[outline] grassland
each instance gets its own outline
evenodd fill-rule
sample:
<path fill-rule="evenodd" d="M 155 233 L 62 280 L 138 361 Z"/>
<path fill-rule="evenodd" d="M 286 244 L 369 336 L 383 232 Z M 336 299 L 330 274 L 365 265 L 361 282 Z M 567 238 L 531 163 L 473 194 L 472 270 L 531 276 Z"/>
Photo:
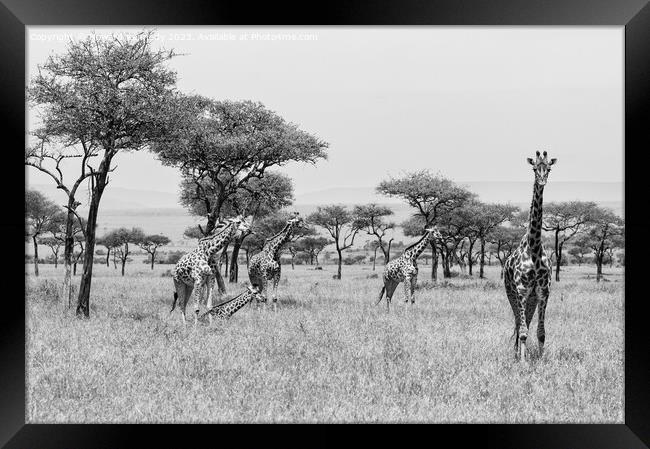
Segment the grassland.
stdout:
<path fill-rule="evenodd" d="M 398 288 L 389 315 L 384 305 L 374 306 L 381 282 L 367 266 L 345 266 L 342 281 L 332 280 L 333 265 L 317 272 L 305 266 L 284 267 L 278 311 L 246 306 L 228 321 L 183 328 L 177 311 L 170 315 L 172 278 L 161 276 L 170 266 L 159 266 L 152 272 L 143 263 L 132 263 L 123 279 L 113 267 L 95 266 L 90 320 L 77 320 L 56 297 L 56 285 L 64 271 L 41 265 L 41 277 L 26 276 L 27 291 L 26 306 L 27 423 L 120 422 L 522 422 L 623 423 L 624 349 L 623 277 L 621 268 L 607 270 L 608 282 L 594 283 L 592 267 L 567 267 L 561 283 L 553 283 L 547 314 L 546 353 L 539 359 L 535 337 L 530 344 L 531 362 L 524 367 L 514 362 L 512 355 L 513 317 L 496 267 L 488 267 L 486 280 L 458 277 L 432 285 L 427 265 L 422 267 L 414 307 L 403 304 L 403 290 Z M 229 295 L 242 290 L 244 283 L 229 286 Z M 535 335 L 536 315 L 530 335 Z"/>

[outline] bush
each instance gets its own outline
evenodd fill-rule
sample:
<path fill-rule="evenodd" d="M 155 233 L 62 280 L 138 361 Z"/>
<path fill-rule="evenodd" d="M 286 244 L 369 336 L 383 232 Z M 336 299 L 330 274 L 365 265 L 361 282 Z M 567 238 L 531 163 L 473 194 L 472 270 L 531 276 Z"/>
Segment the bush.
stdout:
<path fill-rule="evenodd" d="M 175 264 L 182 258 L 185 253 L 186 252 L 180 251 L 171 251 L 173 252 L 166 253 L 163 259 L 163 257 L 156 263 L 167 264 Z"/>
<path fill-rule="evenodd" d="M 354 256 L 349 256 L 342 260 L 345 265 L 351 265 L 363 262 L 366 258 L 366 256 L 364 255 L 356 255 Z"/>

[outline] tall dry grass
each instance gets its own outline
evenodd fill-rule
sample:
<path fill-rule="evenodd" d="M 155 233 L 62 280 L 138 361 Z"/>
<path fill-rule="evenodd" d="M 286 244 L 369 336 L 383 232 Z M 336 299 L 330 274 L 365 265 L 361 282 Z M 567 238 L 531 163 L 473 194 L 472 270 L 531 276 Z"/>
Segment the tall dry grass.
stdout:
<path fill-rule="evenodd" d="M 597 284 L 586 277 L 594 267 L 567 267 L 562 282 L 552 284 L 546 324 L 547 336 L 544 357 L 537 356 L 535 315 L 530 334 L 531 362 L 525 366 L 515 363 L 512 352 L 514 320 L 496 267 L 488 267 L 486 280 L 459 277 L 433 284 L 429 279 L 429 267 L 422 266 L 415 306 L 405 305 L 401 287 L 396 293 L 388 315 L 384 303 L 374 306 L 381 284 L 367 267 L 345 266 L 342 281 L 332 279 L 333 265 L 317 272 L 304 266 L 284 267 L 277 314 L 270 308 L 247 306 L 226 322 L 183 327 L 177 310 L 170 316 L 172 278 L 161 276 L 169 267 L 158 267 L 152 272 L 142 264 L 133 263 L 123 279 L 112 267 L 95 266 L 90 320 L 77 320 L 56 297 L 62 270 L 42 265 L 39 279 L 27 275 L 27 421 L 37 423 L 90 422 L 574 422 L 623 423 L 623 277 L 620 269 L 610 270 L 609 282 Z M 243 290 L 243 283 L 229 287 L 229 296 Z"/>

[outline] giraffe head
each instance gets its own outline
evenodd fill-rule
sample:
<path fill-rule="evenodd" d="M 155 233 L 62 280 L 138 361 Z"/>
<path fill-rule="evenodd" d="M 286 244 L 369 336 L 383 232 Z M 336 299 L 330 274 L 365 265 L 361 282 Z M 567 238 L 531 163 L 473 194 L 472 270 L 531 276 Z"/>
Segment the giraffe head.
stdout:
<path fill-rule="evenodd" d="M 536 158 L 527 158 L 528 163 L 533 166 L 533 170 L 535 174 L 535 181 L 537 185 L 543 186 L 546 184 L 548 176 L 551 170 L 550 166 L 556 163 L 557 159 L 555 158 L 548 160 L 546 151 L 545 150 L 541 156 L 539 151 L 536 151 Z"/>
<path fill-rule="evenodd" d="M 304 227 L 304 221 L 302 217 L 300 217 L 298 212 L 294 212 L 292 217 L 288 220 L 287 219 L 287 224 L 293 224 L 294 226 L 299 228 Z"/>
<path fill-rule="evenodd" d="M 236 217 L 226 220 L 226 224 L 228 225 L 232 224 L 234 229 L 235 229 L 235 232 L 239 233 L 243 233 L 249 230 L 250 230 L 250 224 L 245 221 L 243 216 L 241 215 L 236 216 Z"/>
<path fill-rule="evenodd" d="M 425 229 L 425 232 L 429 232 L 430 233 L 429 240 L 437 239 L 438 241 L 442 241 L 443 238 L 441 234 L 437 228 L 438 227 L 434 225 Z"/>
<path fill-rule="evenodd" d="M 249 292 L 249 293 L 253 295 L 253 299 L 257 301 L 255 302 L 266 302 L 267 298 L 261 293 L 257 285 L 255 283 L 254 285 L 250 285 L 247 287 Z"/>

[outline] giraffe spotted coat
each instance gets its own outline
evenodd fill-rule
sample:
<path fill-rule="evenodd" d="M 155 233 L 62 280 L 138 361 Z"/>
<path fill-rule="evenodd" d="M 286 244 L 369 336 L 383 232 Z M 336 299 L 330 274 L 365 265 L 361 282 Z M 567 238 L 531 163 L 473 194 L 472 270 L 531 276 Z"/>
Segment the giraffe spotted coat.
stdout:
<path fill-rule="evenodd" d="M 551 278 L 551 267 L 541 240 L 543 209 L 543 192 L 551 167 L 557 159 L 548 160 L 546 150 L 542 157 L 537 150 L 535 160 L 529 158 L 528 163 L 532 165 L 535 176 L 535 180 L 529 218 L 528 230 L 522 239 L 518 247 L 504 262 L 504 283 L 507 297 L 511 306 L 515 321 L 514 331 L 515 341 L 514 348 L 516 357 L 524 362 L 526 355 L 526 345 L 529 327 L 536 309 L 538 310 L 538 323 L 537 332 L 539 352 L 542 356 L 546 336 L 545 329 L 545 312 L 548 301 Z"/>

